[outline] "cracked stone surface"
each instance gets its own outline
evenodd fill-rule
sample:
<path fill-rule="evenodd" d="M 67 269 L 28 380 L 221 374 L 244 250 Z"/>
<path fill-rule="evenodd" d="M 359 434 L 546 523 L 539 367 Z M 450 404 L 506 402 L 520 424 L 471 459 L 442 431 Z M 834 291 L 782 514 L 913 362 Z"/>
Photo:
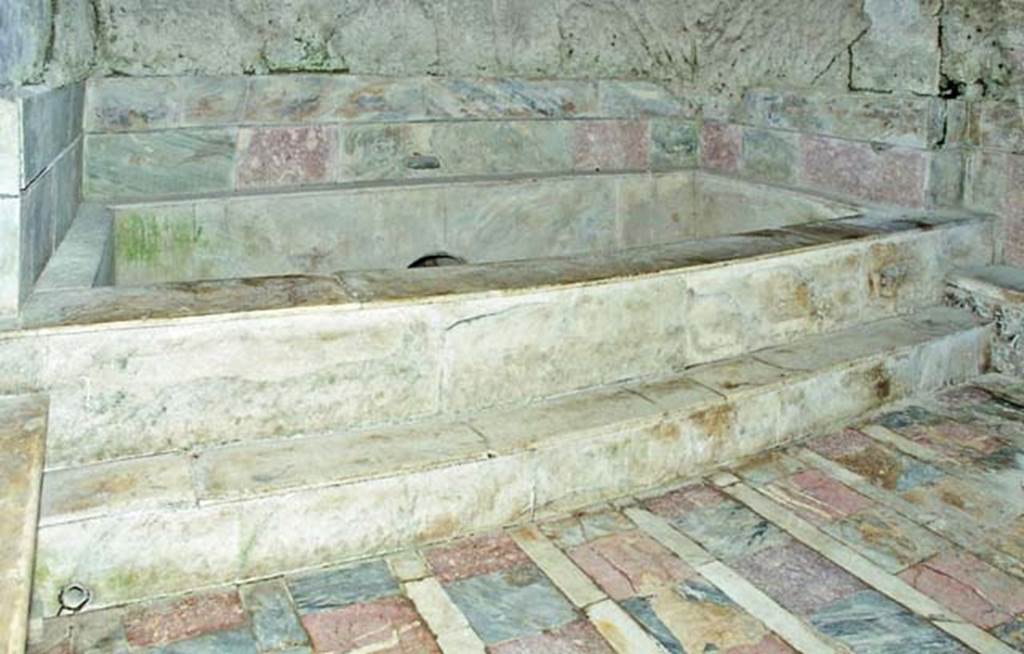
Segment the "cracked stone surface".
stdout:
<path fill-rule="evenodd" d="M 93 75 L 223 74 L 285 72 L 348 72 L 391 75 L 423 74 L 489 76 L 646 78 L 672 82 L 680 90 L 707 97 L 712 115 L 718 103 L 733 101 L 744 88 L 772 85 L 935 95 L 943 92 L 1014 100 L 1024 76 L 1024 3 L 1020 0 L 982 0 L 951 2 L 936 0 L 767 0 L 751 3 L 702 0 L 681 5 L 663 0 L 566 0 L 557 3 L 491 2 L 483 0 L 374 0 L 370 2 L 313 0 L 207 2 L 203 0 L 56 0 L 52 3 L 0 1 L 0 81 L 62 84 Z"/>

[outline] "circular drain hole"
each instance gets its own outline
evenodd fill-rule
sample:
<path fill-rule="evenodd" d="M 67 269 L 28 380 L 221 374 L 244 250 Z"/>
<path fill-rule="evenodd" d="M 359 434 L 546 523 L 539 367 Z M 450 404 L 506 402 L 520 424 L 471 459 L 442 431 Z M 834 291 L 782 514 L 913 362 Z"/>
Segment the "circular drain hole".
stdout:
<path fill-rule="evenodd" d="M 444 252 L 439 252 L 422 256 L 417 259 L 408 266 L 409 269 L 463 265 L 467 263 L 466 259 Z"/>
<path fill-rule="evenodd" d="M 76 613 L 82 610 L 88 603 L 91 599 L 91 591 L 86 587 L 77 583 L 73 583 L 63 587 L 60 591 L 58 597 L 60 608 L 57 615 L 62 615 L 65 613 Z"/>

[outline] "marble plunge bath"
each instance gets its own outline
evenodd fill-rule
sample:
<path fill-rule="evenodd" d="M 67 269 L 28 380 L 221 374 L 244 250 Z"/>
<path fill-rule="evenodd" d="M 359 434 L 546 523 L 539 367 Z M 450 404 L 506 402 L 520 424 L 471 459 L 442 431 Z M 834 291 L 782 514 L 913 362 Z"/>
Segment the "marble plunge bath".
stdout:
<path fill-rule="evenodd" d="M 525 403 L 628 380 L 655 379 L 697 365 L 938 304 L 945 274 L 950 266 L 991 262 L 996 255 L 995 222 L 986 216 L 866 212 L 841 203 L 700 173 L 683 171 L 661 174 L 600 174 L 531 181 L 464 181 L 88 208 L 79 216 L 14 328 L 0 334 L 0 392 L 43 390 L 51 394 L 47 463 L 58 467 L 214 444 L 401 423 Z M 471 262 L 463 266 L 408 270 L 417 256 L 446 250 Z M 504 220 L 530 228 L 511 230 Z"/>
<path fill-rule="evenodd" d="M 69 242 L 83 256 L 54 259 L 80 288 L 53 286 L 35 293 L 17 328 L 0 334 L 0 390 L 44 390 L 49 398 L 43 495 L 34 586 L 36 613 L 52 616 L 59 588 L 75 580 L 93 589 L 99 607 L 340 561 L 513 523 L 530 514 L 559 512 L 642 489 L 755 452 L 918 392 L 975 375 L 985 368 L 988 328 L 938 304 L 947 268 L 996 258 L 996 222 L 987 216 L 865 212 L 797 195 L 787 212 L 759 214 L 766 221 L 800 220 L 797 224 L 574 254 L 410 270 L 404 255 L 387 268 L 102 286 L 89 283 L 117 281 L 117 227 L 106 209 L 83 214 Z M 767 190 L 700 175 L 704 206 L 733 206 L 746 221 L 758 215 L 744 201 Z M 714 183 L 735 194 L 706 195 Z"/>
<path fill-rule="evenodd" d="M 148 203 L 112 204 L 107 212 L 93 208 L 77 224 L 41 284 L 44 289 L 65 284 L 134 286 L 159 283 L 294 274 L 330 274 L 340 271 L 403 269 L 425 255 L 447 253 L 469 263 L 478 264 L 583 255 L 781 227 L 854 215 L 858 211 L 849 205 L 800 193 L 686 170 L 660 173 L 618 173 L 397 184 L 321 191 Z M 73 269 L 82 277 L 72 282 L 62 271 Z"/>
<path fill-rule="evenodd" d="M 987 216 L 871 208 L 698 170 L 698 121 L 692 106 L 656 85 L 638 82 L 371 78 L 343 75 L 285 75 L 224 78 L 117 78 L 89 81 L 84 99 L 83 205 L 18 316 L 0 336 L 0 393 L 45 392 L 51 397 L 46 465 L 57 468 L 235 442 L 397 425 L 531 403 L 616 383 L 669 377 L 692 367 L 940 304 L 946 271 L 957 265 L 990 263 L 997 257 L 996 222 Z M 460 258 L 466 265 L 409 270 L 414 261 L 441 252 Z"/>
<path fill-rule="evenodd" d="M 220 127 L 197 134 L 190 125 L 157 123 L 135 133 L 139 109 L 119 110 L 121 97 L 87 97 L 86 130 L 111 129 L 85 139 L 84 204 L 16 319 L 0 327 L 0 394 L 39 393 L 48 400 L 33 612 L 52 616 L 61 586 L 78 581 L 92 589 L 99 607 L 340 561 L 516 522 L 528 514 L 564 511 L 659 484 L 755 452 L 914 393 L 977 374 L 985 366 L 987 326 L 938 306 L 950 268 L 991 263 L 999 256 L 996 219 L 983 215 L 869 207 L 695 169 L 693 124 L 684 118 L 617 116 L 455 120 L 424 126 L 403 112 L 400 125 L 311 126 Z M 409 269 L 420 258 L 443 253 L 462 260 L 462 265 Z M 409 169 L 429 154 L 444 163 L 441 169 Z M 323 116 L 349 120 L 346 102 Z M 562 101 L 556 107 L 587 108 L 583 101 Z M 193 193 L 195 179 L 211 186 Z"/>

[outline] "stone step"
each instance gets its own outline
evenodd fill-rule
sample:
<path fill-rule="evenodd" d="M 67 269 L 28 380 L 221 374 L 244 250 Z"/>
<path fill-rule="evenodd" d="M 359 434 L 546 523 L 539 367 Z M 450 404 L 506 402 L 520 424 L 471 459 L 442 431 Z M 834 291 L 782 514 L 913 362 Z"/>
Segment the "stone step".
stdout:
<path fill-rule="evenodd" d="M 997 251 L 994 220 L 983 216 L 914 216 L 871 215 L 577 257 L 442 268 L 233 280 L 136 288 L 101 288 L 41 293 L 24 313 L 22 330 L 0 333 L 0 393 L 44 390 L 52 397 L 46 461 L 52 468 L 328 430 L 342 424 L 354 429 L 406 424 L 430 418 L 449 420 L 491 409 L 512 409 L 566 394 L 622 382 L 670 377 L 683 369 L 914 311 L 941 302 L 945 275 L 951 267 L 992 261 Z"/>
<path fill-rule="evenodd" d="M 47 402 L 39 396 L 0 396 L 0 599 L 0 654 L 23 654 L 26 646 L 36 540 L 46 429 Z"/>
<path fill-rule="evenodd" d="M 1024 375 L 1024 269 L 1003 265 L 977 265 L 955 269 L 947 275 L 946 304 L 966 309 L 985 320 L 991 320 L 994 324 L 992 362 L 994 370 L 1019 376 Z"/>
<path fill-rule="evenodd" d="M 36 582 L 39 609 L 52 616 L 58 588 L 72 581 L 92 588 L 96 607 L 351 559 L 561 512 L 670 482 L 845 421 L 895 400 L 974 377 L 986 370 L 991 328 L 968 314 L 950 308 L 929 308 L 905 317 L 888 319 L 693 368 L 673 378 L 594 389 L 523 407 L 482 412 L 447 420 L 431 419 L 408 427 L 370 431 L 340 431 L 269 442 L 245 443 L 46 472 Z"/>

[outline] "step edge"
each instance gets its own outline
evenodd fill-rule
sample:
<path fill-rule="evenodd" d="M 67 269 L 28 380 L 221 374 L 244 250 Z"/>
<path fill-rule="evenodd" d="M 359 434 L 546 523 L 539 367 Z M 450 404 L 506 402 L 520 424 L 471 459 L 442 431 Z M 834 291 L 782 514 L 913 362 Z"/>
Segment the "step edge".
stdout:
<path fill-rule="evenodd" d="M 685 380 L 692 381 L 718 396 L 679 407 L 649 399 L 654 404 L 648 412 L 613 422 L 561 432 L 558 437 L 516 448 L 504 448 L 493 445 L 484 433 L 480 448 L 461 456 L 454 455 L 416 466 L 401 466 L 391 469 L 244 494 L 205 495 L 194 479 L 191 488 L 195 501 L 190 503 L 174 502 L 163 504 L 157 503 L 124 510 L 70 517 L 66 519 L 40 516 L 39 526 L 54 526 L 120 516 L 189 511 L 197 509 L 238 504 L 377 481 L 474 464 L 483 461 L 551 450 L 570 444 L 595 441 L 610 434 L 656 426 L 674 418 L 693 415 L 717 408 L 733 405 L 751 397 L 762 395 L 828 373 L 839 373 L 863 366 L 870 366 L 942 341 L 991 330 L 991 324 L 976 320 L 973 325 L 936 336 L 925 337 L 916 342 L 879 350 L 810 370 L 788 370 L 771 363 L 765 364 L 788 372 L 784 377 L 725 396 L 690 377 L 690 369 L 668 380 L 638 382 L 624 385 L 622 389 L 643 393 L 644 388 L 663 383 Z M 386 430 L 400 433 L 428 426 L 465 426 L 479 432 L 473 419 L 534 411 L 557 410 L 565 401 L 579 401 L 589 395 L 598 400 L 608 389 L 603 387 L 510 409 L 489 411 L 448 420 L 435 416 L 413 423 L 349 432 L 300 435 L 284 440 L 288 442 L 334 437 L 344 439 L 355 434 Z M 144 456 L 44 472 L 44 476 L 50 473 L 148 459 L 153 457 Z M 876 321 L 834 334 L 887 323 L 906 322 L 905 315 Z M 246 448 L 249 444 L 242 442 L 208 448 L 212 451 Z M 696 367 L 697 368 L 748 358 L 756 358 L 756 352 Z M 278 441 L 269 439 L 250 443 L 264 447 Z M 803 340 L 824 339 L 829 335 L 817 335 Z"/>

